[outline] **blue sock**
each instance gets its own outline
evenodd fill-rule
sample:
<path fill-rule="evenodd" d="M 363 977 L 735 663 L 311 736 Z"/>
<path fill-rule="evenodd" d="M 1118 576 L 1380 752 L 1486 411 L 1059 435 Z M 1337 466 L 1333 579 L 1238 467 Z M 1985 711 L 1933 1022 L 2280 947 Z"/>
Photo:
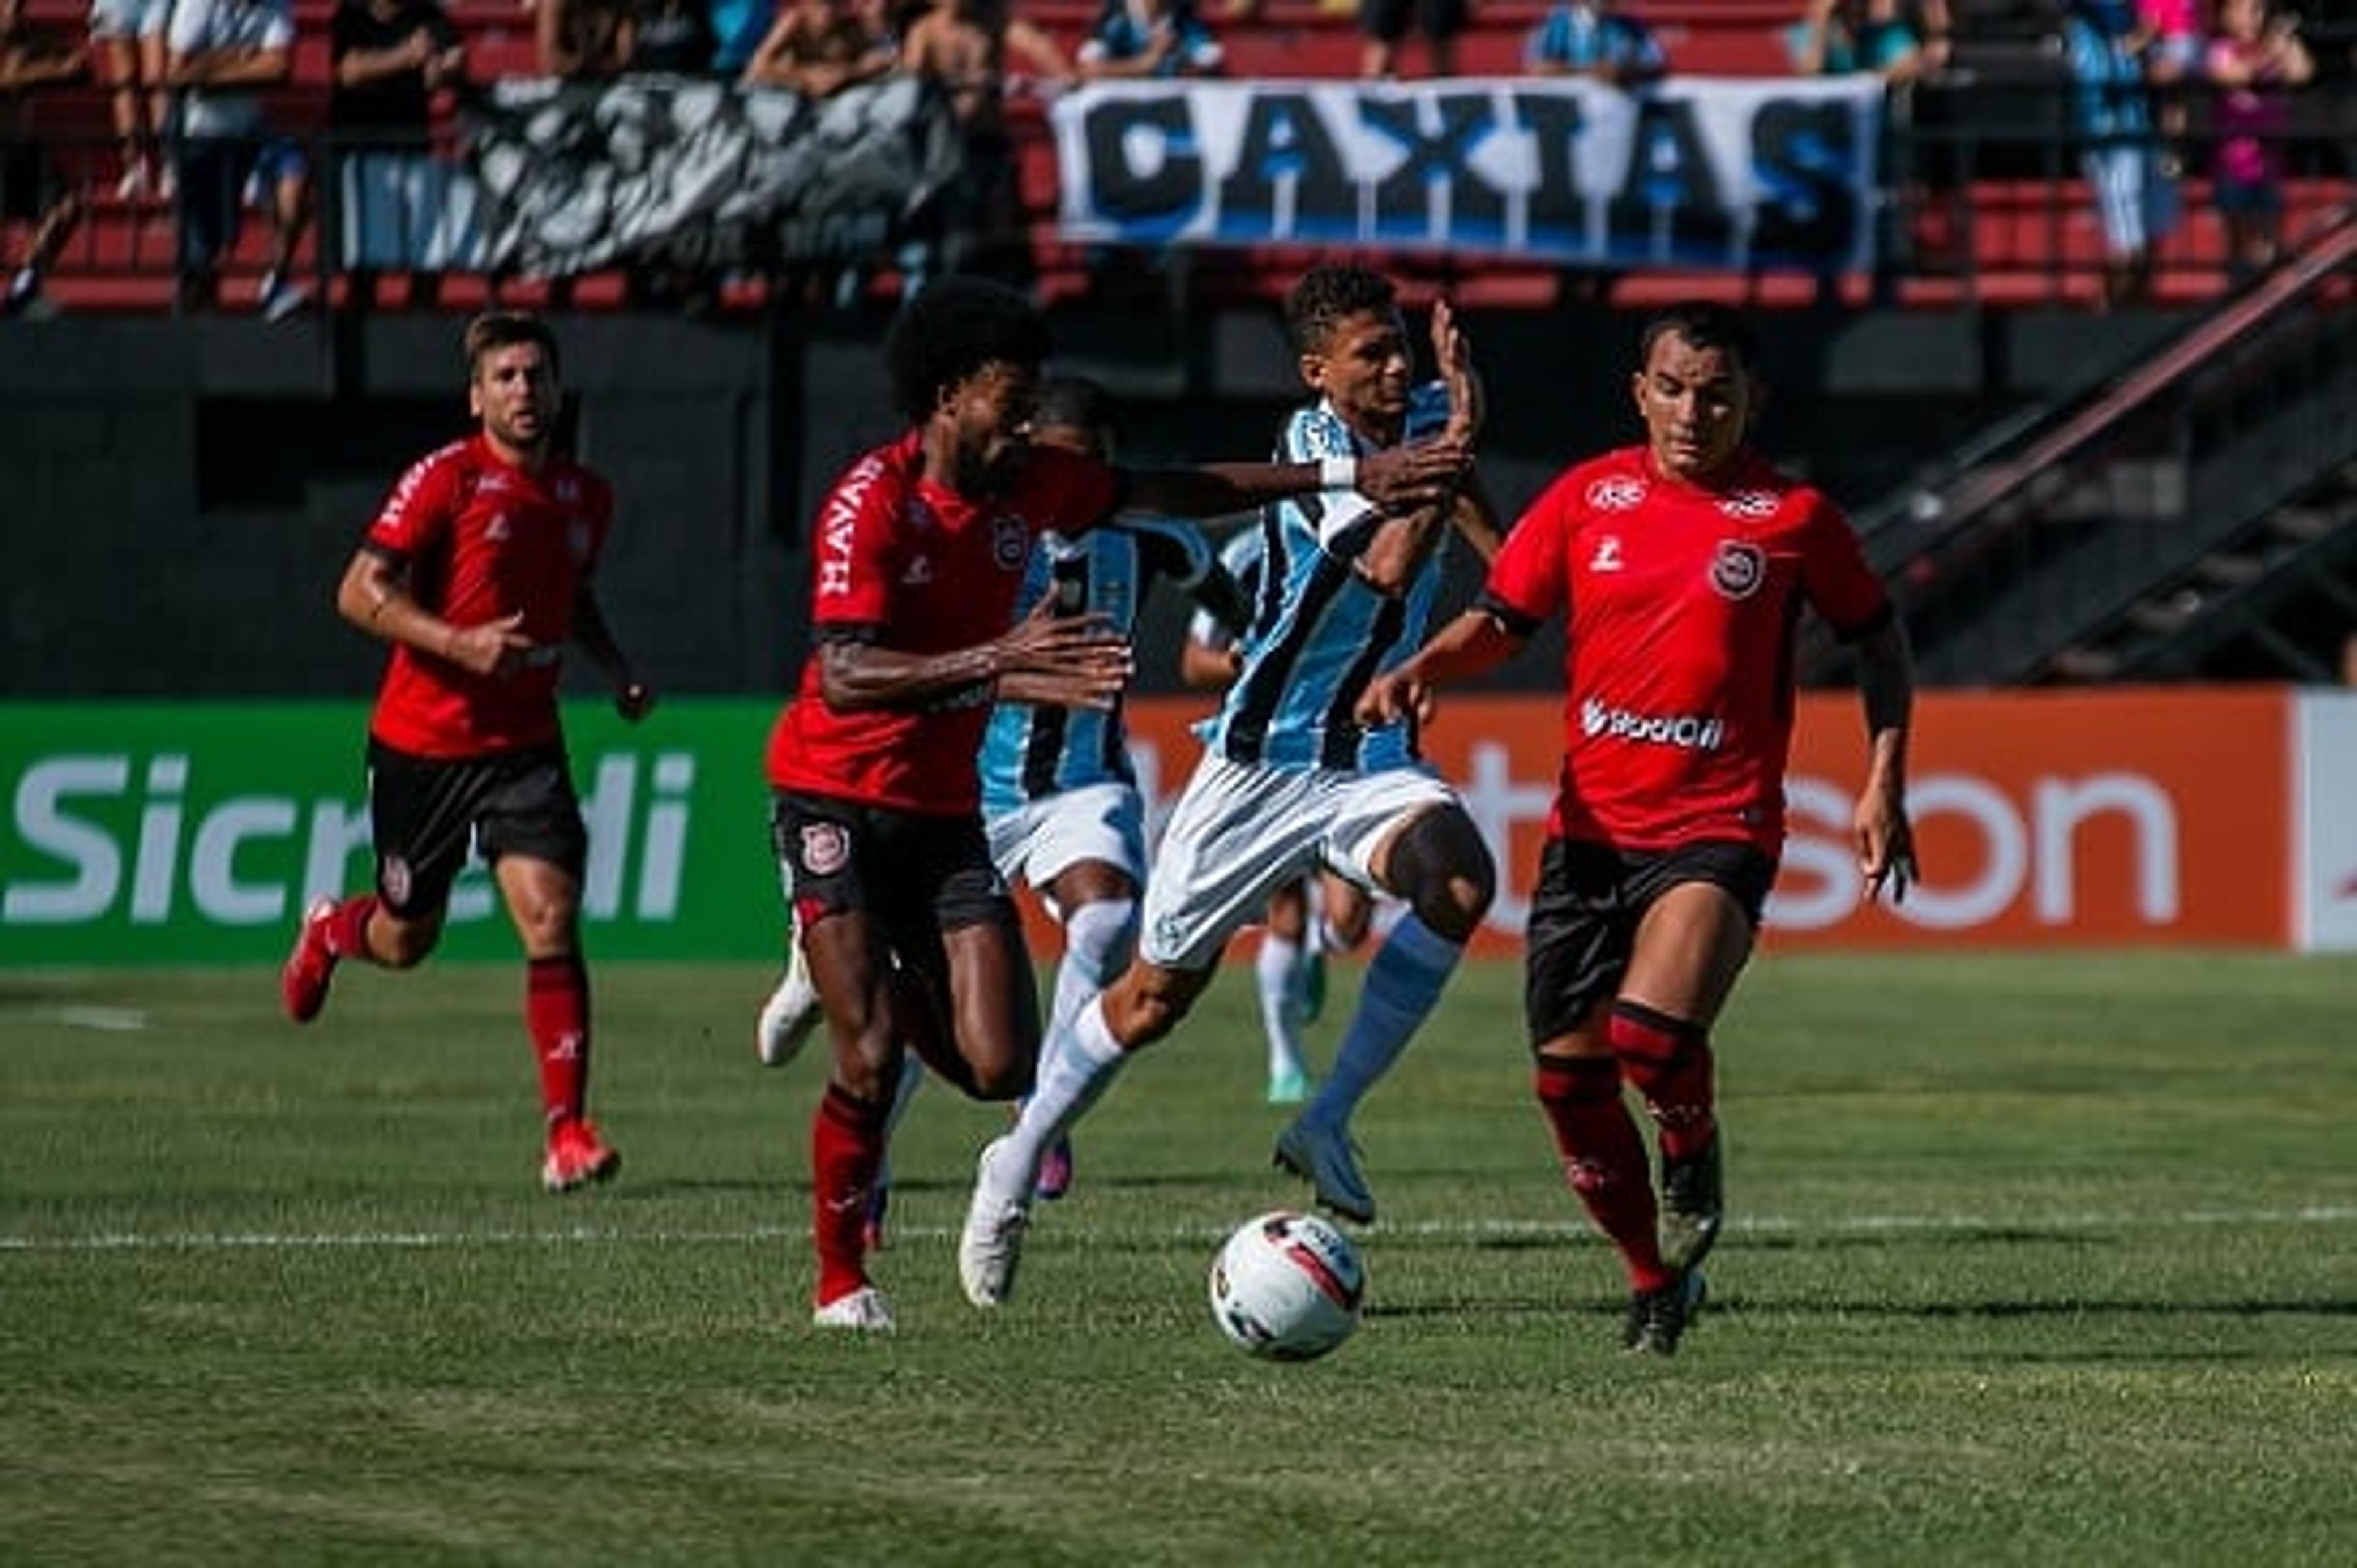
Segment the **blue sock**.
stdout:
<path fill-rule="evenodd" d="M 1436 1005 L 1444 984 L 1463 954 L 1463 946 L 1437 935 L 1411 912 L 1397 921 L 1368 965 L 1359 1001 L 1329 1075 L 1302 1118 L 1306 1122 L 1337 1128 L 1346 1127 L 1359 1101 L 1397 1060 L 1414 1033 Z"/>

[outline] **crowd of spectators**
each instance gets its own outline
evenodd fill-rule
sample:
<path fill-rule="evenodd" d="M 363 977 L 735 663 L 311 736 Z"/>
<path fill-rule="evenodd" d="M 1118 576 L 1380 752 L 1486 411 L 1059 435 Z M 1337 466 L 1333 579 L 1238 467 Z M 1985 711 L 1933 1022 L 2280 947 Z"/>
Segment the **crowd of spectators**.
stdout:
<path fill-rule="evenodd" d="M 441 0 L 339 0 L 329 26 L 333 171 L 310 168 L 306 148 L 269 122 L 267 90 L 288 81 L 296 26 L 288 0 L 90 0 L 87 48 L 17 23 L 20 0 L 0 0 L 0 139 L 7 146 L 6 215 L 29 234 L 6 296 L 10 311 L 26 308 L 85 204 L 8 124 L 27 94 L 63 81 L 94 80 L 106 91 L 120 160 L 101 187 L 126 204 L 177 202 L 181 304 L 197 309 L 214 302 L 219 259 L 235 244 L 246 209 L 260 209 L 271 226 L 270 263 L 254 305 L 280 316 L 305 303 L 290 262 L 309 221 L 315 177 L 332 177 L 335 260 L 364 285 L 384 269 L 414 274 L 414 297 L 431 301 L 439 266 L 462 251 L 472 215 L 433 147 L 437 109 L 469 80 L 465 44 Z M 1219 75 L 1227 53 L 1197 0 L 1106 0 L 1086 36 L 1060 41 L 1005 0 L 523 0 L 541 74 L 595 82 L 639 72 L 722 78 L 820 98 L 902 70 L 940 81 L 955 110 L 970 166 L 951 218 L 972 262 L 1021 242 L 1006 101 L 1011 84 Z M 2184 107 L 2194 86 L 2212 103 L 2201 149 L 2232 230 L 2235 266 L 2264 267 L 2280 244 L 2283 96 L 2316 70 L 2293 18 L 2266 0 L 2045 0 L 2072 87 L 2072 110 L 2111 259 L 2105 296 L 2125 303 L 2149 286 L 2153 247 L 2177 220 L 2176 185 L 2193 146 Z M 1898 89 L 1948 67 L 1956 25 L 1948 0 L 1796 0 L 1783 48 L 1798 74 L 1872 73 Z M 1677 68 L 1674 53 L 1635 6 L 1610 0 L 1559 0 L 1528 33 L 1525 69 L 1640 92 Z M 1434 75 L 1457 70 L 1457 41 L 1480 0 L 1319 0 L 1357 6 L 1364 77 L 1395 75 L 1411 32 L 1421 38 Z M 1222 26 L 1256 27 L 1263 0 L 1226 0 Z"/>

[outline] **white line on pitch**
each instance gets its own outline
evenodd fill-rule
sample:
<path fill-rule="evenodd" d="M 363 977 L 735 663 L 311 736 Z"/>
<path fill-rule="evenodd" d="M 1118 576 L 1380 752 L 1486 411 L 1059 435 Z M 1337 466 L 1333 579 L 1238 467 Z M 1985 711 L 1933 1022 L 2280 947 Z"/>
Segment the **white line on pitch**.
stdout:
<path fill-rule="evenodd" d="M 801 1226 L 755 1226 L 747 1228 L 683 1230 L 582 1227 L 549 1230 L 292 1232 L 120 1232 L 48 1235 L 0 1235 L 0 1252 L 178 1251 L 251 1250 L 424 1250 L 563 1245 L 730 1245 L 775 1240 L 806 1234 Z M 2171 1214 L 1867 1215 L 1822 1221 L 1769 1216 L 1730 1220 L 1729 1230 L 1772 1235 L 1835 1235 L 1857 1233 L 1968 1234 L 1984 1231 L 2080 1231 L 2260 1225 L 2338 1225 L 2357 1222 L 2357 1207 L 2319 1206 L 2287 1209 L 2197 1210 Z M 1568 1217 L 1553 1219 L 1426 1220 L 1373 1227 L 1373 1236 L 1476 1239 L 1501 1236 L 1585 1238 L 1585 1221 Z M 1147 1233 L 1141 1230 L 1084 1225 L 1052 1228 L 1051 1234 L 1082 1240 L 1131 1240 Z M 931 1240 L 953 1238 L 955 1228 L 936 1225 L 897 1228 L 895 1236 Z M 1166 1234 L 1179 1240 L 1211 1240 L 1224 1232 L 1213 1225 L 1175 1227 Z"/>

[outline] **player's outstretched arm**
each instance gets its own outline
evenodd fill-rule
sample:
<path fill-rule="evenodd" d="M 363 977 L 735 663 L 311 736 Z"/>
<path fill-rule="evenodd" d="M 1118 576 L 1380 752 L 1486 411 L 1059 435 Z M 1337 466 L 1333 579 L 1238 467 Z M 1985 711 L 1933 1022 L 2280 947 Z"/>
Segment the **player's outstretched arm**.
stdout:
<path fill-rule="evenodd" d="M 1271 501 L 1325 489 L 1355 489 L 1384 511 L 1398 511 L 1430 506 L 1445 499 L 1471 463 L 1469 446 L 1437 439 L 1329 463 L 1349 464 L 1347 476 L 1318 462 L 1211 464 L 1191 468 L 1130 471 L 1127 476 L 1129 507 L 1180 517 L 1212 518 L 1251 511 Z"/>
<path fill-rule="evenodd" d="M 985 643 L 938 654 L 911 653 L 871 642 L 835 639 L 820 645 L 822 695 L 839 713 L 875 709 L 934 710 L 983 704 L 1002 699 L 1103 709 L 1112 705 L 1134 671 L 1131 646 L 1104 615 L 1057 616 L 1049 595 L 1006 632 Z"/>
<path fill-rule="evenodd" d="M 1911 826 L 1906 806 L 1907 746 L 1914 687 L 1910 648 L 1902 626 L 1895 618 L 1857 644 L 1858 680 L 1869 737 L 1868 777 L 1855 807 L 1853 827 L 1859 866 L 1870 899 L 1888 888 L 1894 904 L 1902 902 L 1908 888 L 1918 877 Z"/>
<path fill-rule="evenodd" d="M 1522 650 L 1527 639 L 1512 633 L 1496 617 L 1479 607 L 1466 610 L 1435 634 L 1415 656 L 1371 682 L 1357 703 L 1355 717 L 1370 728 L 1411 718 L 1422 724 L 1433 717 L 1437 688 L 1485 673 Z"/>

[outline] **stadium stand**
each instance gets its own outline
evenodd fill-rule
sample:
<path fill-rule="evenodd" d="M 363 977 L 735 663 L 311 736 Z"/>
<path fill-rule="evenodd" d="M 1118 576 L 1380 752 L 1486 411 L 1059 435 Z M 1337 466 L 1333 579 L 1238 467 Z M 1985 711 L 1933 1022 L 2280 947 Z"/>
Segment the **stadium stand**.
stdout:
<path fill-rule="evenodd" d="M 2101 252 L 2088 193 L 2049 139 L 2023 132 L 2054 118 L 2058 75 L 2044 8 L 2028 0 L 1962 0 L 1960 38 L 1948 83 L 1921 94 L 1914 106 L 1915 165 L 1893 184 L 1900 263 L 1892 278 L 1839 280 L 1844 300 L 1929 307 L 2093 301 Z M 91 197 L 88 218 L 49 287 L 66 309 L 162 310 L 171 306 L 172 222 L 169 209 L 115 200 L 105 92 L 95 85 L 40 95 L 33 108 L 33 126 Z M 1056 239 L 1057 166 L 1038 99 L 1017 102 L 1022 196 L 1033 227 L 1038 288 L 1051 302 L 1109 287 L 1183 292 L 1206 301 L 1273 297 L 1311 252 L 1293 247 L 1193 254 L 1168 267 L 1123 265 Z M 1632 7 L 1661 36 L 1679 75 L 1785 75 L 1782 31 L 1796 11 L 1792 0 L 1641 0 Z M 1233 76 L 1350 78 L 1360 58 L 1355 17 L 1314 0 L 1263 0 L 1254 17 L 1218 22 Z M 1476 267 L 1412 253 L 1392 259 L 1414 296 L 1446 290 L 1473 307 L 1545 307 L 1560 299 L 1565 281 L 1550 267 L 1488 263 Z M 2310 158 L 2287 192 L 2295 233 L 2347 201 L 2357 128 L 2344 78 L 2307 116 L 2321 156 Z M 458 0 L 451 6 L 478 80 L 537 72 L 531 17 L 514 0 Z M 271 95 L 274 124 L 294 134 L 319 135 L 326 123 L 329 0 L 298 0 L 295 83 Z M 2170 249 L 2156 293 L 2161 305 L 2197 304 L 2223 288 L 2222 242 L 2201 179 L 2185 188 L 2190 226 Z M 1614 296 L 1631 306 L 1699 292 L 1769 306 L 1804 306 L 1819 296 L 1819 282 L 1803 276 L 1674 275 L 1622 277 Z M 1469 74 L 1519 75 L 1523 38 L 1547 9 L 1542 0 L 1484 0 L 1459 47 Z M 1096 0 L 1023 0 L 1027 14 L 1068 44 L 1076 44 L 1096 14 Z M 252 223 L 223 271 L 228 308 L 250 301 L 267 238 Z M 619 275 L 576 279 L 571 301 L 581 309 L 617 306 L 627 297 Z M 85 9 L 79 0 L 27 0 L 31 20 L 78 29 Z M 472 309 L 492 295 L 487 279 L 451 277 L 439 302 L 447 309 Z M 759 282 L 732 285 L 723 305 L 759 306 L 766 293 Z M 510 280 L 500 296 L 537 304 L 545 291 L 532 280 Z M 317 272 L 317 227 L 299 261 Z M 340 280 L 324 278 L 323 298 L 343 302 Z M 888 273 L 873 286 L 897 287 Z"/>

